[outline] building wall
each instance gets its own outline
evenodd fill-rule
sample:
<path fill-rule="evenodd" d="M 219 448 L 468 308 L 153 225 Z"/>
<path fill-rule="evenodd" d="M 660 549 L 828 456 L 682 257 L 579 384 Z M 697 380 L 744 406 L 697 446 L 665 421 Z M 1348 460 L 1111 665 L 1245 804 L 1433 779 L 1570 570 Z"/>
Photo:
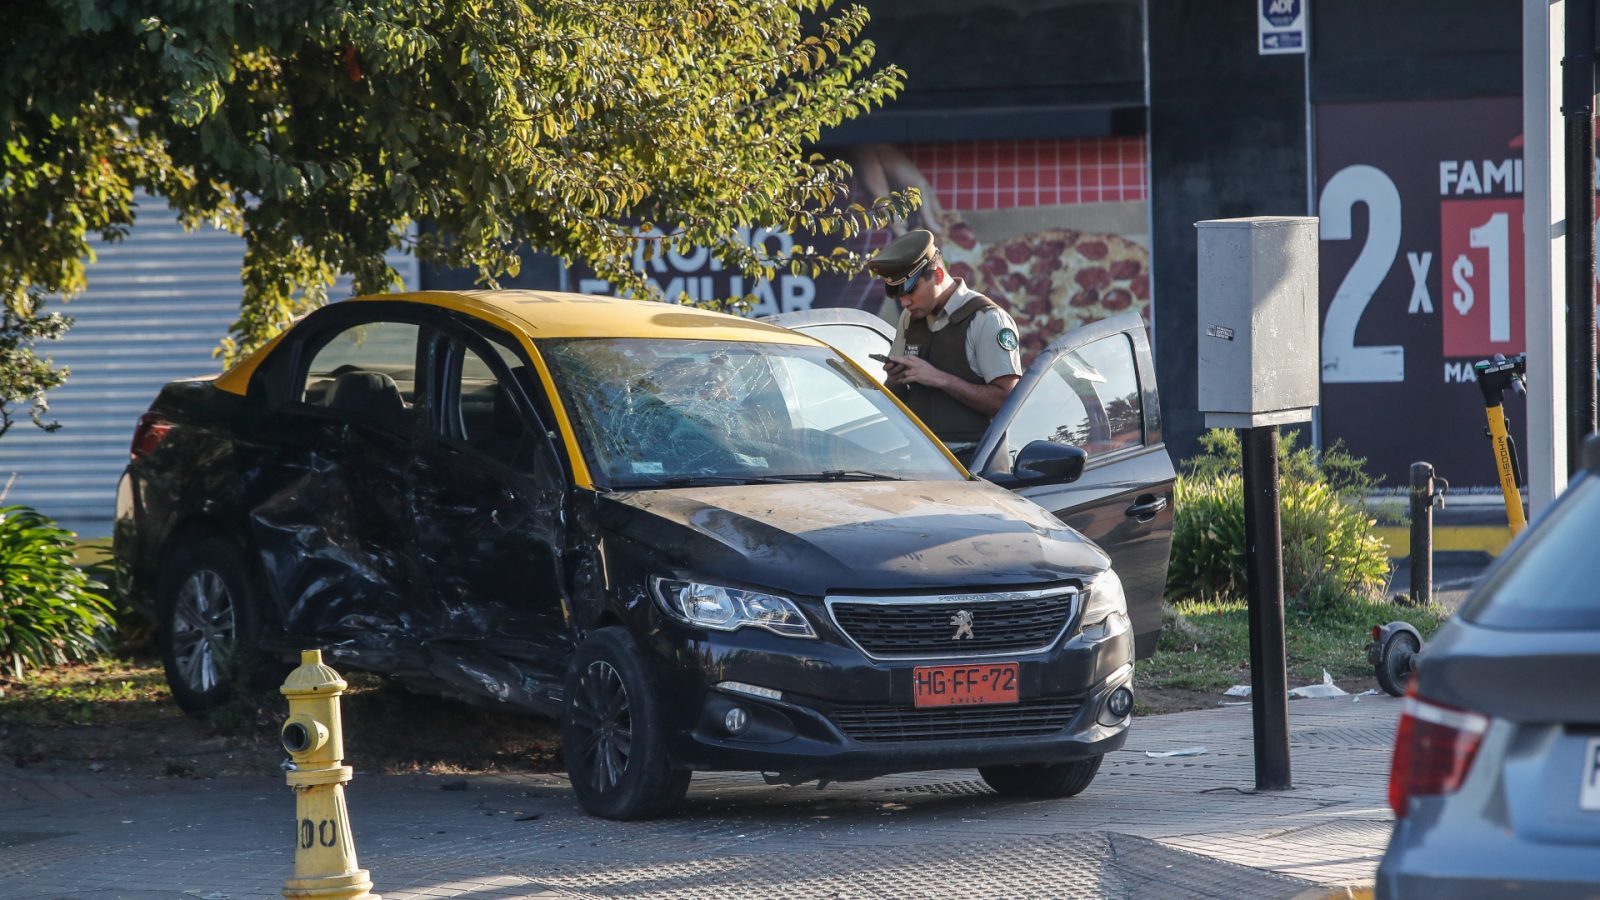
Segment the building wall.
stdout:
<path fill-rule="evenodd" d="M 1314 104 L 1521 95 L 1521 5 L 1515 0 L 1342 0 L 1313 2 L 1309 5 L 1312 17 L 1311 96 Z"/>
<path fill-rule="evenodd" d="M 1142 14 L 1139 0 L 866 0 L 872 18 L 863 36 L 876 42 L 878 63 L 892 62 L 908 72 L 906 91 L 886 112 L 1033 107 L 1072 105 L 1143 105 L 1144 93 Z"/>
<path fill-rule="evenodd" d="M 137 198 L 139 223 L 124 240 L 114 243 L 92 240 L 97 259 L 87 267 L 88 290 L 70 303 L 53 303 L 47 309 L 73 317 L 74 325 L 63 338 L 37 349 L 71 372 L 67 382 L 48 396 L 51 408 L 47 419 L 59 422 L 61 429 L 47 433 L 34 427 L 22 406 L 10 431 L 0 438 L 0 490 L 11 487 L 1 504 L 30 505 L 86 538 L 110 536 L 118 479 L 127 464 L 135 424 L 165 383 L 180 378 L 219 372 L 221 363 L 211 355 L 238 314 L 243 241 L 220 230 L 185 232 L 162 200 L 142 195 Z"/>
<path fill-rule="evenodd" d="M 1308 213 L 1304 57 L 1300 55 L 1257 55 L 1257 0 L 1149 0 L 1149 123 L 1155 352 L 1169 450 L 1176 461 L 1195 452 L 1203 426 L 1197 395 L 1196 220 L 1261 215 L 1303 215 Z"/>

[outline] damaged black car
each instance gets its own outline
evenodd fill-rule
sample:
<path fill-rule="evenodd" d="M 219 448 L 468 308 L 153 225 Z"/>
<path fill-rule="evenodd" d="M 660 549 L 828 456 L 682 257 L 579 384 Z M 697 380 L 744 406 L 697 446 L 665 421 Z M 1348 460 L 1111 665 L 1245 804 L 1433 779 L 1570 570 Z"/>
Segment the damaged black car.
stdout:
<path fill-rule="evenodd" d="M 239 674 L 317 646 L 336 664 L 380 673 L 416 690 L 559 719 L 574 792 L 589 813 L 619 819 L 662 815 L 684 796 L 693 770 L 759 770 L 775 783 L 864 778 L 917 769 L 973 767 L 1002 794 L 1067 797 L 1085 789 L 1130 726 L 1133 659 L 1153 651 L 1170 543 L 1172 484 L 1143 324 L 1135 317 L 1099 323 L 1062 337 L 1036 359 L 966 469 L 829 336 L 661 303 L 551 293 L 472 291 L 362 297 L 320 309 L 224 375 L 170 383 L 139 422 L 119 492 L 114 554 L 125 593 L 154 618 L 173 696 L 186 711 L 204 712 L 226 699 Z"/>

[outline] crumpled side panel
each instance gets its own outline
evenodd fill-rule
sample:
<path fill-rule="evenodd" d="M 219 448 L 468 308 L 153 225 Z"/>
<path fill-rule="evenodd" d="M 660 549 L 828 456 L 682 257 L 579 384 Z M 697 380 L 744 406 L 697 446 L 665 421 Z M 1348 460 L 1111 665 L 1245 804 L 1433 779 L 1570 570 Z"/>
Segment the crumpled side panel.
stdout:
<path fill-rule="evenodd" d="M 313 452 L 310 465 L 300 477 L 286 483 L 250 511 L 250 527 L 271 583 L 277 588 L 278 613 L 288 634 L 321 640 L 383 640 L 383 634 L 412 629 L 412 597 L 402 596 L 397 586 L 405 584 L 403 548 L 382 546 L 371 541 L 374 526 L 362 520 L 372 517 L 377 498 L 360 498 L 344 468 L 332 457 Z"/>
<path fill-rule="evenodd" d="M 571 640 L 561 624 L 558 584 L 525 568 L 536 533 L 554 534 L 557 522 L 533 528 L 534 498 L 494 489 L 476 472 L 427 468 L 392 447 L 355 436 L 338 452 L 309 452 L 309 465 L 250 510 L 250 527 L 271 581 L 276 586 L 279 617 L 289 636 L 321 646 L 340 663 L 387 674 L 420 689 L 470 702 L 546 714 L 559 712 L 561 689 L 560 669 Z M 512 599 L 481 579 L 487 573 L 521 578 L 526 592 Z M 559 512 L 559 495 L 541 492 L 536 498 Z M 453 510 L 461 517 L 452 522 L 444 511 Z M 555 614 L 540 616 L 541 602 Z"/>

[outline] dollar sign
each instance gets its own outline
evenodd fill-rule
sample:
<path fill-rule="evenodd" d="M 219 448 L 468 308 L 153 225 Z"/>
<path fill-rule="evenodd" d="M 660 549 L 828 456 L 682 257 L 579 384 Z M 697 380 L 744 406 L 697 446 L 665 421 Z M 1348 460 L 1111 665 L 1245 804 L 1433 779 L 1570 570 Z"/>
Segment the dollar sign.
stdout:
<path fill-rule="evenodd" d="M 1462 254 L 1457 257 L 1452 267 L 1452 276 L 1459 290 L 1452 293 L 1452 302 L 1458 313 L 1465 316 L 1474 305 L 1474 292 L 1468 280 L 1474 273 L 1474 268 L 1471 261 L 1466 254 Z"/>

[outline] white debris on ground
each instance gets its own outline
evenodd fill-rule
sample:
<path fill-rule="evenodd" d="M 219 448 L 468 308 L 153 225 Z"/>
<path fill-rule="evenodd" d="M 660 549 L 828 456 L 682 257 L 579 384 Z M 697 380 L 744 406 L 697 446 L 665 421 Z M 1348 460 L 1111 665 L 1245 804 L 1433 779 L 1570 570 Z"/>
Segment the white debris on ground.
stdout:
<path fill-rule="evenodd" d="M 1347 692 L 1337 686 L 1328 671 L 1324 668 L 1322 683 L 1292 689 L 1288 692 L 1288 696 L 1293 699 L 1308 699 L 1347 696 Z"/>
<path fill-rule="evenodd" d="M 1330 673 L 1324 668 L 1322 683 L 1289 689 L 1287 696 L 1292 699 L 1309 699 L 1348 696 L 1348 693 L 1335 684 Z M 1251 685 L 1242 684 L 1229 687 L 1223 694 L 1228 697 L 1249 697 L 1253 694 Z M 1367 693 L 1376 693 L 1374 690 Z"/>

